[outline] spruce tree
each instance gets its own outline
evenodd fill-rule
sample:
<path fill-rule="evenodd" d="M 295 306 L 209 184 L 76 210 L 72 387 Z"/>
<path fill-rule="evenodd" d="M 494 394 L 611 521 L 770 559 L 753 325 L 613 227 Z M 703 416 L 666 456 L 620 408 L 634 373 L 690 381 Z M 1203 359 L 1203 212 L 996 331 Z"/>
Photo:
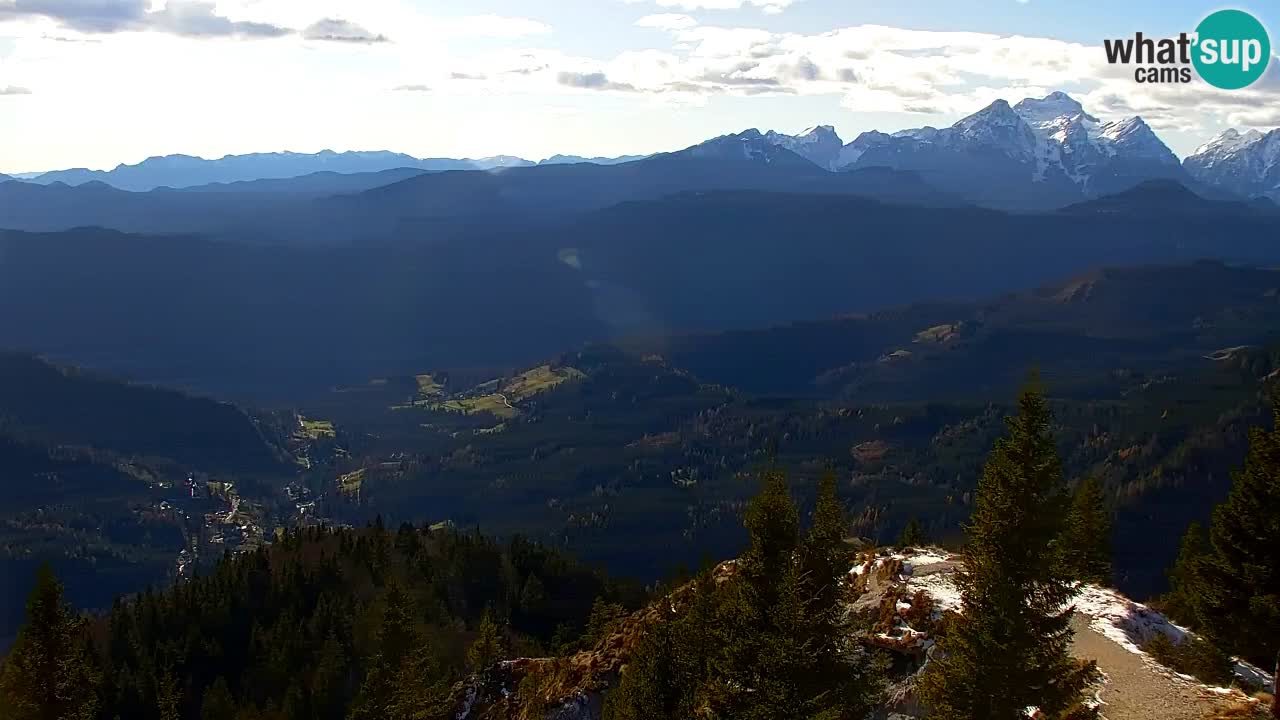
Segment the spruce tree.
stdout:
<path fill-rule="evenodd" d="M 501 630 L 493 620 L 489 610 L 484 611 L 479 625 L 477 637 L 473 642 L 467 652 L 467 663 L 472 673 L 486 674 L 492 665 L 502 659 L 505 652 Z"/>
<path fill-rule="evenodd" d="M 968 526 L 964 569 L 956 577 L 962 593 L 962 611 L 941 641 L 919 685 L 920 698 L 932 709 L 930 717 L 939 720 L 1024 720 L 1029 707 L 1037 707 L 1047 718 L 1086 717 L 1088 713 L 1078 707 L 1084 691 L 1098 677 L 1092 664 L 1082 665 L 1069 655 L 1071 610 L 1065 607 L 1077 590 L 1065 542 L 1070 501 L 1051 432 L 1051 415 L 1035 379 L 1020 396 L 1018 415 L 1007 420 L 1009 435 L 998 440 L 981 473 L 973 515 Z"/>
<path fill-rule="evenodd" d="M 1110 512 L 1100 483 L 1095 477 L 1089 476 L 1082 480 L 1075 492 L 1070 513 L 1067 540 L 1068 549 L 1071 554 L 1076 577 L 1085 582 L 1104 585 L 1110 582 L 1112 573 L 1111 530 Z"/>
<path fill-rule="evenodd" d="M 1280 564 L 1276 561 L 1280 540 L 1280 397 L 1273 396 L 1273 428 L 1269 431 L 1259 427 L 1251 430 L 1249 448 L 1243 468 L 1234 474 L 1232 488 L 1226 501 L 1214 510 L 1209 531 L 1211 551 L 1197 563 L 1192 593 L 1197 618 L 1206 634 L 1225 651 L 1243 656 L 1264 667 L 1271 665 L 1280 649 Z"/>
<path fill-rule="evenodd" d="M 26 624 L 22 627 L 0 675 L 0 709 L 5 710 L 5 720 L 93 720 L 98 705 L 97 690 L 98 678 L 85 638 L 84 621 L 75 614 L 63 598 L 63 588 L 47 565 L 38 570 L 35 586 L 28 597 Z"/>
<path fill-rule="evenodd" d="M 927 543 L 927 539 L 923 527 L 918 518 L 912 517 L 908 522 L 902 531 L 897 541 L 897 545 L 901 548 L 920 547 Z"/>
<path fill-rule="evenodd" d="M 804 716 L 852 720 L 864 718 L 872 708 L 878 686 L 878 679 L 868 656 L 852 644 L 853 633 L 844 604 L 845 581 L 851 562 L 844 543 L 848 527 L 844 508 L 837 494 L 835 474 L 827 473 L 820 482 L 813 523 L 800 547 L 801 567 L 799 622 L 802 629 L 793 640 L 799 645 L 798 666 L 791 668 L 800 696 L 809 705 Z"/>
<path fill-rule="evenodd" d="M 783 599 L 786 595 L 793 601 L 787 609 L 791 613 L 798 612 L 799 578 L 795 563 L 799 525 L 798 512 L 790 496 L 785 474 L 773 467 L 764 473 L 762 490 L 748 506 L 744 519 L 749 538 L 748 548 L 735 565 L 733 578 L 720 605 L 716 625 L 721 631 L 722 652 L 713 659 L 708 697 L 713 713 L 722 717 L 745 718 L 766 718 L 774 706 L 787 703 L 795 693 L 786 691 L 787 674 L 783 667 L 787 650 L 783 635 L 795 631 L 793 619 L 783 613 Z"/>
<path fill-rule="evenodd" d="M 1181 541 L 1180 550 L 1174 565 L 1167 573 L 1170 584 L 1170 592 L 1162 599 L 1163 610 L 1171 618 L 1186 625 L 1199 626 L 1197 614 L 1203 593 L 1199 586 L 1200 580 L 1200 565 L 1208 554 L 1209 542 L 1200 523 L 1191 523 Z"/>
<path fill-rule="evenodd" d="M 417 624 L 412 600 L 398 582 L 391 582 L 384 597 L 381 623 L 376 636 L 377 650 L 370 663 L 363 683 L 348 715 L 351 720 L 386 720 L 391 718 L 396 702 L 397 683 L 402 668 L 410 659 L 412 654 L 421 644 L 421 637 Z"/>
<path fill-rule="evenodd" d="M 750 545 L 737 566 L 717 622 L 723 633 L 724 654 L 712 662 L 709 705 L 718 716 L 746 720 L 769 720 L 782 717 L 807 718 L 862 718 L 870 708 L 875 687 L 867 657 L 850 644 L 842 604 L 842 583 L 849 567 L 843 548 L 846 526 L 843 509 L 836 494 L 834 475 L 822 480 L 813 524 L 802 543 L 798 543 L 798 514 L 788 492 L 785 475 L 776 469 L 766 473 L 764 488 L 745 513 Z"/>
<path fill-rule="evenodd" d="M 680 720 L 693 716 L 696 688 L 694 679 L 683 675 L 681 639 L 679 632 L 680 622 L 669 615 L 660 619 L 645 631 L 622 673 L 618 687 L 608 695 L 604 710 L 604 720 Z"/>
<path fill-rule="evenodd" d="M 235 720 L 236 712 L 236 704 L 225 679 L 219 676 L 211 686 L 205 690 L 202 701 L 201 708 L 200 720 Z"/>
<path fill-rule="evenodd" d="M 171 673 L 166 672 L 157 678 L 157 709 L 159 720 L 180 720 L 181 691 Z"/>

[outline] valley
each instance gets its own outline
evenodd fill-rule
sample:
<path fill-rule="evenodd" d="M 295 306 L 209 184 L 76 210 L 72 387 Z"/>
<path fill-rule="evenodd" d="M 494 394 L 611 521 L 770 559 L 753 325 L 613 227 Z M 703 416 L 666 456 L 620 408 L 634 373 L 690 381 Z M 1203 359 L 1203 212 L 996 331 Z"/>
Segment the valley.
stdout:
<path fill-rule="evenodd" d="M 1212 620 L 1237 598 L 1211 590 L 1239 567 L 1270 583 L 1272 574 L 1222 537 L 1262 538 L 1271 526 L 1235 524 L 1244 482 L 1270 473 L 1273 400 L 1280 384 L 1280 214 L 1275 133 L 1227 131 L 1180 160 L 1140 116 L 1100 120 L 1064 91 L 1011 103 L 1000 99 L 946 127 L 862 133 L 848 144 L 826 124 L 796 135 L 747 129 L 677 150 L 631 156 L 455 159 L 376 151 L 154 157 L 137 164 L 0 177 L 0 377 L 0 652 L 32 653 L 23 619 L 54 617 L 102 711 L 142 720 L 645 719 L 649 677 L 679 667 L 680 707 L 755 707 L 754 688 L 819 706 L 838 691 L 849 705 L 829 718 L 918 711 L 916 675 L 943 673 L 969 608 L 958 600 L 982 569 L 1021 562 L 1025 539 L 1048 599 L 1017 597 L 1008 606 L 1058 612 L 1071 597 L 1086 604 L 1051 633 L 1087 712 L 1055 719 L 1148 720 L 1154 697 L 1177 694 L 1189 719 L 1260 706 L 1261 674 L 1222 678 L 1226 652 L 1257 662 L 1266 631 L 1225 631 Z M 759 654 L 799 686 L 773 687 Z M 1086 576 L 1081 557 L 1105 552 L 1105 569 Z M 991 503 L 1025 504 L 1007 524 Z"/>

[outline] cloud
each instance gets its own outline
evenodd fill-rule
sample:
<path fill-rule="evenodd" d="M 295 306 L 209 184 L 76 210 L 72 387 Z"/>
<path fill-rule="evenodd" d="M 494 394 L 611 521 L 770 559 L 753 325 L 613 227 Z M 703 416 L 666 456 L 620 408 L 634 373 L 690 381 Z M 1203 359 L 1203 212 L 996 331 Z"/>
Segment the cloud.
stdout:
<path fill-rule="evenodd" d="M 11 86 L 0 86 L 0 96 L 14 96 L 29 95 L 33 93 L 29 88 L 9 85 Z"/>
<path fill-rule="evenodd" d="M 486 79 L 485 75 L 481 73 L 453 72 L 449 75 L 451 80 L 462 81 L 482 81 Z"/>
<path fill-rule="evenodd" d="M 644 16 L 636 21 L 635 26 L 653 28 L 668 31 L 686 30 L 697 25 L 697 21 L 688 15 L 672 13 L 663 13 Z"/>
<path fill-rule="evenodd" d="M 735 10 L 750 6 L 757 7 L 767 14 L 779 14 L 799 0 L 651 0 L 660 7 L 678 9 L 686 11 L 715 10 Z M 647 2 L 650 0 L 623 0 L 629 4 Z"/>
<path fill-rule="evenodd" d="M 399 92 L 430 92 L 432 87 L 422 84 L 407 84 L 395 87 L 393 90 Z"/>
<path fill-rule="evenodd" d="M 302 31 L 303 38 L 308 40 L 362 44 L 372 44 L 388 42 L 388 38 L 382 34 L 376 34 L 355 23 L 346 20 L 333 18 L 324 18 L 310 25 Z"/>
<path fill-rule="evenodd" d="M 516 38 L 549 33 L 553 29 L 548 25 L 539 21 L 526 18 L 510 17 L 488 14 L 484 15 L 470 16 L 441 21 L 440 28 L 450 35 L 470 37 Z"/>
<path fill-rule="evenodd" d="M 290 34 L 293 30 L 268 23 L 236 21 L 217 13 L 215 3 L 202 0 L 168 0 L 160 9 L 150 10 L 150 0 L 0 0 L 0 21 L 42 18 L 54 21 L 60 28 L 87 34 L 96 34 L 151 30 L 189 37 L 278 37 Z"/>
<path fill-rule="evenodd" d="M 634 87 L 625 83 L 617 83 L 610 81 L 606 74 L 602 72 L 566 72 L 558 73 L 556 79 L 557 83 L 564 86 L 582 89 L 595 90 L 636 91 Z"/>
<path fill-rule="evenodd" d="M 146 14 L 147 24 L 150 28 L 182 36 L 199 38 L 222 37 L 270 38 L 281 37 L 293 33 L 291 29 L 260 22 L 234 21 L 216 13 L 214 3 L 201 0 L 168 0 L 163 9 Z"/>
<path fill-rule="evenodd" d="M 148 13 L 149 1 L 143 0 L 0 0 L 0 20 L 42 17 L 53 20 L 66 29 L 87 33 L 104 33 L 135 29 L 141 24 Z"/>

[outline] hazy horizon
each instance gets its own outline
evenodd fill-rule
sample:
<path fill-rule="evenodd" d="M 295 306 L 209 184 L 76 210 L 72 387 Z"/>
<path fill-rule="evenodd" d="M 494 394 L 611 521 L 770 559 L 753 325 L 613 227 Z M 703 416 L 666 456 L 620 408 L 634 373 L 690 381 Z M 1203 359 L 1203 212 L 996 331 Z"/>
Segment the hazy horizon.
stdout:
<path fill-rule="evenodd" d="M 1222 91 L 1197 80 L 1187 85 L 1142 85 L 1106 63 L 1101 43 L 1105 38 L 1189 32 L 1210 8 L 1188 1 L 1141 0 L 1120 6 L 1095 0 L 1059 7 L 1040 0 L 951 3 L 927 0 L 910 5 L 872 0 L 853 7 L 836 0 L 560 0 L 553 2 L 478 0 L 467 5 L 427 0 L 367 0 L 358 4 L 336 0 L 153 0 L 0 0 L 0 173 L 28 173 L 80 167 L 103 170 L 175 153 L 210 158 L 258 152 L 388 150 L 420 157 L 480 158 L 507 154 L 536 161 L 557 154 L 596 156 L 639 155 L 674 150 L 748 127 L 792 133 L 817 124 L 832 124 L 847 143 L 862 131 L 948 125 L 1001 97 L 1011 102 L 1065 90 L 1103 121 L 1140 114 L 1180 158 L 1227 127 L 1269 129 L 1280 125 L 1280 64 L 1273 63 L 1264 79 L 1246 90 Z M 1265 23 L 1278 17 L 1274 8 L 1243 4 Z"/>

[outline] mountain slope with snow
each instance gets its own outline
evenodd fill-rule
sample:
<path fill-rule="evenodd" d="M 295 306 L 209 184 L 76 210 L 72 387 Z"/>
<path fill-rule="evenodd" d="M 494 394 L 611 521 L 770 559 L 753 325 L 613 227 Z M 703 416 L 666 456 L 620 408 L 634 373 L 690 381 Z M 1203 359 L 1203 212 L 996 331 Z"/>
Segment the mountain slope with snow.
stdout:
<path fill-rule="evenodd" d="M 941 188 L 960 193 L 981 204 L 1003 207 L 1050 207 L 1121 191 L 1150 179 L 1185 179 L 1177 158 L 1140 117 L 1104 123 L 1086 112 L 1081 104 L 1063 92 L 1054 92 L 1043 98 L 1027 98 L 1012 106 L 1002 99 L 944 129 L 924 128 L 893 133 L 863 133 L 840 152 L 840 167 L 855 168 L 879 165 L 916 171 Z"/>
<path fill-rule="evenodd" d="M 1183 165 L 1191 177 L 1202 183 L 1245 197 L 1267 197 L 1280 202 L 1280 128 L 1264 134 L 1254 129 L 1243 133 L 1233 129 L 1228 129 L 1198 149 L 1184 160 Z"/>
<path fill-rule="evenodd" d="M 764 134 L 765 140 L 795 153 L 828 170 L 835 170 L 838 166 L 838 160 L 844 143 L 831 125 L 820 125 L 806 130 L 798 135 L 792 136 L 770 131 Z"/>

